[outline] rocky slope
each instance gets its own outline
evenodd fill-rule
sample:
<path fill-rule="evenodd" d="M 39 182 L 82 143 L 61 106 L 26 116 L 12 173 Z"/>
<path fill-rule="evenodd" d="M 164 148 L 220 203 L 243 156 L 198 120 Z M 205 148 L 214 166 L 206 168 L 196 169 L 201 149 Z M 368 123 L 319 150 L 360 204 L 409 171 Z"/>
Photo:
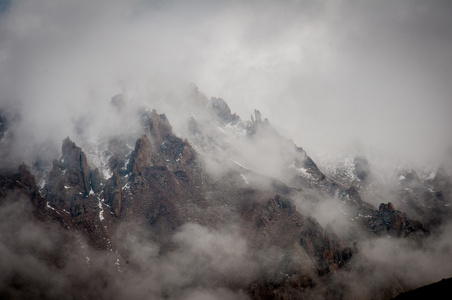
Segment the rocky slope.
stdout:
<path fill-rule="evenodd" d="M 439 168 L 429 168 L 416 170 L 408 167 L 394 166 L 392 170 L 383 172 L 376 170 L 378 166 L 372 160 L 359 155 L 346 157 L 342 160 L 326 163 L 324 166 L 325 172 L 329 177 L 347 187 L 355 187 L 359 192 L 363 198 L 373 202 L 374 206 L 378 200 L 384 201 L 388 200 L 392 202 L 410 217 L 421 221 L 425 228 L 434 230 L 442 225 L 441 224 L 452 216 L 452 210 L 450 205 L 452 200 L 452 196 L 450 188 L 451 177 L 441 165 Z"/>
<path fill-rule="evenodd" d="M 33 226 L 45 228 L 50 223 L 49 237 L 55 235 L 63 248 L 78 248 L 68 255 L 58 253 L 53 245 L 39 251 L 49 258 L 44 261 L 45 269 L 56 274 L 64 270 L 64 283 L 56 291 L 30 275 L 25 277 L 14 265 L 1 277 L 0 294 L 4 299 L 37 296 L 44 298 L 126 298 L 132 295 L 136 298 L 178 299 L 202 293 L 214 298 L 291 299 L 306 297 L 338 298 L 333 291 L 344 288 L 334 279 L 354 268 L 353 258 L 361 252 L 360 243 L 384 237 L 407 239 L 420 248 L 429 234 L 421 222 L 398 210 L 388 200 L 377 208 L 361 199 L 360 191 L 367 176 L 365 161 L 356 160 L 353 181 L 340 175 L 330 176 L 324 174 L 302 148 L 279 135 L 257 110 L 248 122 L 232 113 L 225 100 L 196 95 L 201 113 L 188 119 L 185 139 L 176 135 L 166 115 L 147 110 L 136 111 L 142 130 L 132 144 L 129 136 L 109 136 L 106 143 L 88 146 L 97 155 L 87 154 L 68 137 L 62 142 L 61 157 L 55 158 L 49 171 L 39 173 L 42 184 L 38 186 L 29 166 L 21 165 L 16 172 L 4 171 L 0 178 L 0 205 L 5 209 L 24 199 L 31 205 Z M 334 203 L 330 209 L 339 212 L 341 223 L 318 221 L 312 211 L 328 202 Z M 448 183 L 437 175 L 428 182 L 436 187 L 433 201 L 448 201 Z M 414 190 L 418 179 L 405 175 L 404 188 Z M 121 111 L 122 98 L 115 95 L 111 103 Z M 86 256 L 72 264 L 65 261 L 72 256 Z M 400 279 L 393 277 L 390 284 L 380 288 L 389 290 Z M 402 202 L 419 202 L 402 193 Z M 422 205 L 412 206 L 422 216 Z M 82 283 L 90 286 L 85 290 L 77 289 Z M 80 239 L 88 241 L 86 245 L 77 244 Z M 142 282 L 136 278 L 144 278 L 154 284 Z M 90 161 L 90 157 L 99 158 L 99 162 Z M 34 256 L 34 249 L 25 247 Z M 74 270 L 83 270 L 80 277 Z"/>

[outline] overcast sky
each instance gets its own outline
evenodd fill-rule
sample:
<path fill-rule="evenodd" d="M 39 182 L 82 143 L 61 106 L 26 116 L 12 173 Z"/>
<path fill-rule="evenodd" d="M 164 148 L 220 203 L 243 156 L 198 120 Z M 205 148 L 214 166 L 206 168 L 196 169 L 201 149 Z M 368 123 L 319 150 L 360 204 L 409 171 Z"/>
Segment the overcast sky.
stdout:
<path fill-rule="evenodd" d="M 61 138 L 67 136 L 64 124 L 90 109 L 95 110 L 119 92 L 144 101 L 158 101 L 157 91 L 176 90 L 192 81 L 208 96 L 223 97 L 230 105 L 232 110 L 246 120 L 256 107 L 283 134 L 305 149 L 314 158 L 351 149 L 365 149 L 424 162 L 452 158 L 452 1 L 381 0 L 282 1 L 91 1 L 12 0 L 0 5 L 0 106 L 19 104 L 25 124 L 22 129 L 34 136 Z"/>

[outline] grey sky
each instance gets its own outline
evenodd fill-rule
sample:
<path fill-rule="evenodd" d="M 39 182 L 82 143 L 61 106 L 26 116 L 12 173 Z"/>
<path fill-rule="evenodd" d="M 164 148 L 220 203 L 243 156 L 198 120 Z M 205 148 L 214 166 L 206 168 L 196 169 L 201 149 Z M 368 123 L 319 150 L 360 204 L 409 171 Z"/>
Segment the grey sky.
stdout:
<path fill-rule="evenodd" d="M 19 105 L 25 122 L 21 130 L 34 137 L 63 139 L 71 123 L 89 110 L 101 112 L 110 97 L 120 92 L 140 101 L 158 101 L 166 91 L 176 92 L 192 81 L 208 96 L 223 97 L 235 112 L 246 120 L 256 107 L 285 135 L 307 150 L 313 158 L 358 147 L 423 162 L 450 159 L 452 140 L 452 1 L 238 1 L 124 1 L 26 1 L 13 1 L 0 16 L 0 100 L 2 105 Z"/>

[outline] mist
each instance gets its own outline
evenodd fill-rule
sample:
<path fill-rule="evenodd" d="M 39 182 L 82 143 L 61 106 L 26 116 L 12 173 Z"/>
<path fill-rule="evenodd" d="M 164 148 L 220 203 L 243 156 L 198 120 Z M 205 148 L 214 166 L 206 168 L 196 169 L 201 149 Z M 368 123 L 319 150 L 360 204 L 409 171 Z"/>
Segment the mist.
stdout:
<path fill-rule="evenodd" d="M 206 173 L 217 178 L 237 169 L 243 187 L 269 187 L 269 178 L 275 178 L 290 186 L 292 158 L 299 154 L 293 144 L 303 148 L 322 170 L 330 163 L 351 156 L 368 157 L 374 171 L 373 184 L 380 188 L 378 194 L 360 192 L 363 200 L 377 207 L 380 202 L 397 201 L 399 181 L 393 173 L 395 166 L 423 167 L 452 166 L 452 84 L 452 2 L 446 0 L 356 1 L 189 1 L 92 1 L 13 0 L 0 3 L 0 113 L 8 118 L 6 137 L 0 141 L 0 169 L 15 168 L 24 161 L 30 165 L 38 159 L 46 160 L 49 169 L 52 160 L 60 157 L 62 140 L 68 136 L 87 153 L 89 163 L 96 167 L 96 153 L 90 153 L 90 144 L 106 144 L 111 136 L 129 137 L 133 142 L 143 133 L 137 117 L 144 108 L 166 114 L 176 135 L 184 139 L 188 131 L 187 122 L 192 115 L 211 127 L 205 130 L 218 141 L 218 149 L 196 149 L 201 155 Z M 275 248 L 255 252 L 233 220 L 228 228 L 209 228 L 193 223 L 183 224 L 169 239 L 180 247 L 171 252 L 160 255 L 160 245 L 150 239 L 145 227 L 131 223 L 122 224 L 113 235 L 119 253 L 106 256 L 92 248 L 75 233 L 69 238 L 53 225 L 44 225 L 53 235 L 31 222 L 31 208 L 15 195 L 2 202 L 0 209 L 0 230 L 8 234 L 0 237 L 0 264 L 5 272 L 0 273 L 0 287 L 9 293 L 23 292 L 34 297 L 33 290 L 9 291 L 15 273 L 23 274 L 40 290 L 48 291 L 50 297 L 64 297 L 73 282 L 87 284 L 85 276 L 103 275 L 88 284 L 87 295 L 123 298 L 169 297 L 173 299 L 247 299 L 246 292 L 237 287 L 271 273 L 281 262 L 284 253 Z M 408 242 L 383 237 L 364 242 L 351 262 L 352 270 L 337 271 L 330 286 L 345 286 L 345 298 L 369 297 L 394 279 L 404 287 L 416 287 L 451 275 L 452 242 L 449 236 L 451 224 L 444 222 L 427 241 L 428 247 L 415 247 Z M 360 233 L 339 202 L 306 189 L 294 198 L 298 212 L 316 219 L 322 228 L 330 227 L 341 240 Z M 242 139 L 236 128 L 226 127 L 229 132 L 221 131 L 201 104 L 211 97 L 220 97 L 246 122 L 257 108 L 281 135 L 265 132 L 251 141 Z M 121 110 L 111 104 L 111 99 L 119 94 L 123 101 Z M 56 269 L 49 259 L 73 262 Z M 59 245 L 63 240 L 68 246 L 63 256 L 58 256 Z M 323 295 L 322 286 L 311 296 Z"/>
<path fill-rule="evenodd" d="M 44 297 L 50 299 L 76 299 L 80 298 L 115 299 L 212 299 L 249 299 L 245 292 L 236 289 L 266 273 L 271 274 L 282 259 L 282 252 L 272 248 L 252 251 L 247 242 L 241 235 L 239 228 L 232 226 L 219 229 L 212 229 L 193 223 L 184 224 L 171 238 L 178 246 L 177 250 L 164 254 L 160 253 L 160 245 L 149 238 L 150 231 L 141 224 L 124 222 L 115 232 L 112 240 L 118 249 L 114 251 L 100 251 L 94 248 L 75 230 L 63 230 L 52 222 L 36 222 L 32 217 L 32 207 L 30 201 L 18 193 L 12 193 L 2 200 L 0 207 L 0 227 L 3 233 L 0 238 L 0 265 L 2 269 L 0 276 L 0 290 L 2 295 L 17 298 Z"/>
<path fill-rule="evenodd" d="M 10 1 L 0 13 L 0 102 L 2 108 L 15 109 L 22 117 L 15 138 L 32 140 L 36 143 L 48 139 L 60 141 L 73 130 L 73 121 L 90 114 L 100 118 L 109 112 L 104 107 L 112 96 L 122 92 L 128 98 L 155 108 L 169 96 L 178 95 L 183 103 L 187 84 L 194 83 L 208 96 L 219 96 L 227 100 L 232 110 L 246 119 L 257 107 L 284 136 L 290 137 L 317 160 L 359 148 L 366 153 L 375 153 L 420 163 L 441 163 L 450 159 L 452 142 L 450 131 L 452 121 L 449 115 L 452 110 L 451 87 L 448 81 L 452 74 L 452 39 L 449 1 L 402 1 L 392 2 L 370 1 L 322 1 L 246 2 L 196 1 L 189 4 L 176 1 L 97 1 L 58 2 L 44 1 Z"/>

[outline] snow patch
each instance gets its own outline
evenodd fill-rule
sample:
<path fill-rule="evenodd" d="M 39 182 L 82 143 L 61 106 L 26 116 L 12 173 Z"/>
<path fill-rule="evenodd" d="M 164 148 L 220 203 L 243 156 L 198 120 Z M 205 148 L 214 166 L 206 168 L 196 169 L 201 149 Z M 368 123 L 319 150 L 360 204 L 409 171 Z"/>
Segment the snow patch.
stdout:
<path fill-rule="evenodd" d="M 130 182 L 127 182 L 122 188 L 122 190 L 129 190 L 130 188 Z"/>
<path fill-rule="evenodd" d="M 245 126 L 241 123 L 237 123 L 233 125 L 232 121 L 231 123 L 226 124 L 225 129 L 229 132 L 230 132 L 234 135 L 239 138 L 242 138 L 246 136 L 247 135 L 247 131 Z"/>
<path fill-rule="evenodd" d="M 108 180 L 109 179 L 111 178 L 113 174 L 109 169 L 105 167 L 106 168 L 101 168 L 101 172 L 102 172 L 104 178 Z"/>
<path fill-rule="evenodd" d="M 243 174 L 240 174 L 240 175 L 243 179 L 245 182 L 245 183 L 249 185 L 249 183 L 246 178 Z"/>
<path fill-rule="evenodd" d="M 293 162 L 291 166 L 290 164 L 290 168 L 294 169 L 296 171 L 304 177 L 313 178 L 312 174 L 311 174 L 307 171 L 309 170 L 303 167 L 299 168 L 298 169 L 295 165 L 295 162 Z"/>
<path fill-rule="evenodd" d="M 359 214 L 359 217 L 367 218 L 371 218 L 373 216 L 369 215 L 365 215 Z"/>
<path fill-rule="evenodd" d="M 437 172 L 436 174 L 436 171 L 434 171 L 430 172 L 430 173 L 426 179 L 427 180 L 433 180 L 436 176 Z"/>
<path fill-rule="evenodd" d="M 100 221 L 103 221 L 104 219 L 103 212 L 104 212 L 101 200 L 99 198 L 98 205 L 99 209 L 100 207 L 99 216 Z"/>
<path fill-rule="evenodd" d="M 56 209 L 50 206 L 48 201 L 47 200 L 46 205 L 47 207 L 55 211 L 56 211 Z"/>

